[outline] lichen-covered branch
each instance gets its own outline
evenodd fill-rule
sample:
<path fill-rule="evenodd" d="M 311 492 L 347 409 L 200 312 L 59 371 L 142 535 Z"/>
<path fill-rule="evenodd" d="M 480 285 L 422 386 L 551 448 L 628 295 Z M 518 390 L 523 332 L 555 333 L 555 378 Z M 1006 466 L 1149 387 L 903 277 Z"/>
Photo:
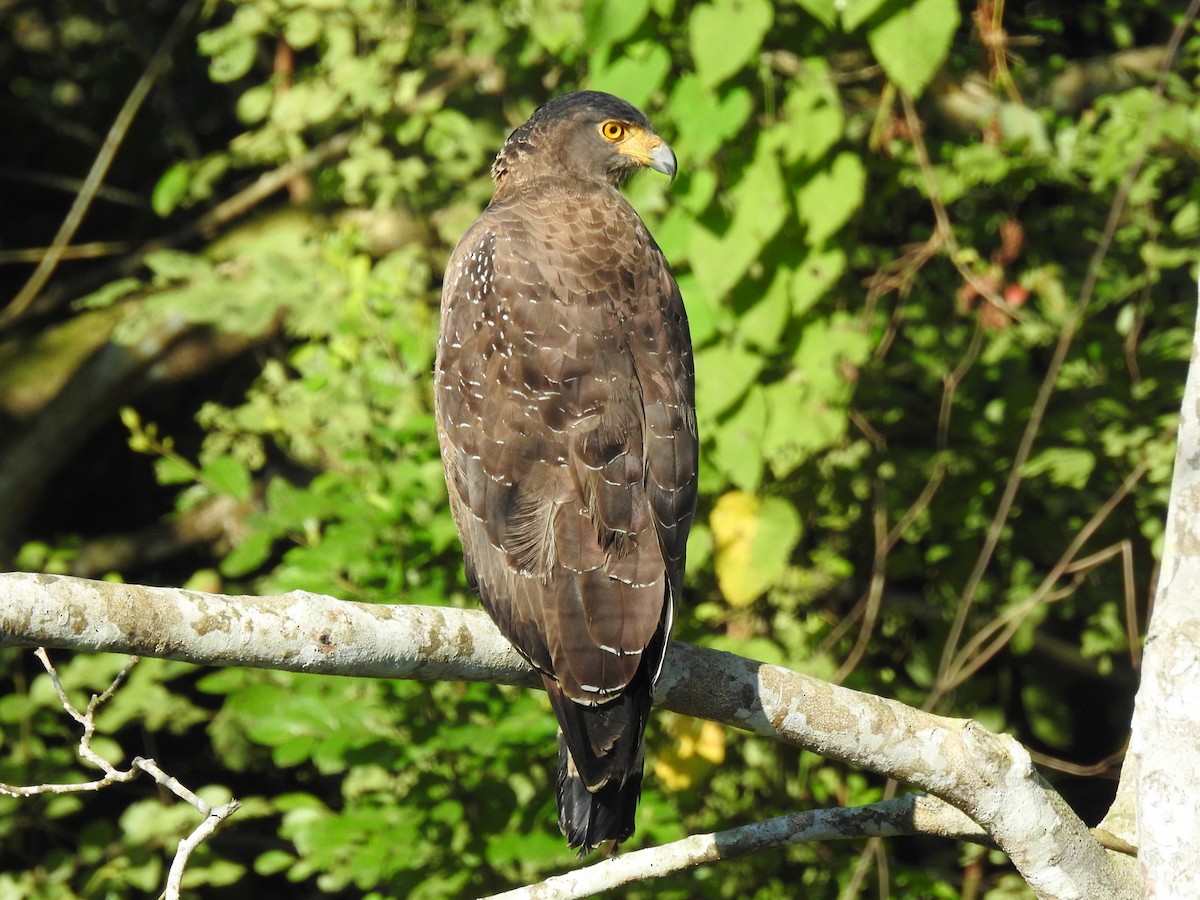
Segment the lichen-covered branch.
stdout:
<path fill-rule="evenodd" d="M 985 834 L 960 811 L 930 796 L 909 795 L 857 808 L 818 809 L 794 813 L 716 833 L 696 835 L 662 846 L 626 853 L 540 883 L 494 895 L 486 900 L 573 900 L 681 871 L 785 845 L 854 838 L 925 834 L 978 842 Z"/>
<path fill-rule="evenodd" d="M 1131 860 L 1106 852 L 1060 797 L 1039 777 L 1025 749 L 1012 738 L 990 733 L 974 722 L 931 715 L 897 702 L 835 686 L 780 667 L 675 642 L 668 653 L 657 703 L 665 708 L 761 734 L 898 779 L 945 800 L 974 819 L 1009 856 L 1040 897 L 1102 900 L 1134 896 L 1135 874 Z M 444 608 L 366 605 L 300 592 L 271 597 L 231 597 L 191 591 L 116 584 L 57 576 L 16 573 L 0 576 L 0 646 L 43 646 L 155 656 L 207 665 L 263 667 L 313 673 L 435 680 L 465 680 L 535 686 L 539 681 L 482 612 Z"/>
<path fill-rule="evenodd" d="M 486 900 L 574 900 L 701 866 L 790 845 L 846 839 L 923 835 L 991 845 L 991 840 L 977 824 L 959 810 L 938 799 L 924 794 L 911 794 L 855 808 L 817 809 L 797 812 L 711 834 L 694 835 L 666 845 L 626 853 L 532 885 L 494 895 Z"/>

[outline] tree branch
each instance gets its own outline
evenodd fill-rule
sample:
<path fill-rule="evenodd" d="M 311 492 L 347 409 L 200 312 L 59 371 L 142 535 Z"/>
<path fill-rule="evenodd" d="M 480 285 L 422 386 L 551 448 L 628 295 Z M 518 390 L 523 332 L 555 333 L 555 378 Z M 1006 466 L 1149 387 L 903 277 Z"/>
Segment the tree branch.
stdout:
<path fill-rule="evenodd" d="M 950 803 L 976 821 L 1009 856 L 1039 897 L 1103 900 L 1134 896 L 1133 861 L 1107 854 L 1065 802 L 1039 777 L 1025 749 L 1010 737 L 990 733 L 972 721 L 934 716 L 893 701 L 835 686 L 782 668 L 721 652 L 673 642 L 669 649 L 657 701 L 666 708 L 770 737 L 911 784 Z M 303 592 L 271 597 L 235 597 L 17 572 L 0 576 L 0 646 L 52 646 L 78 650 L 156 656 L 206 665 L 252 666 L 311 673 L 436 680 L 467 680 L 537 687 L 538 679 L 481 611 L 352 603 Z"/>
<path fill-rule="evenodd" d="M 112 411 L 119 399 L 126 395 L 140 379 L 196 326 L 181 316 L 175 315 L 157 325 L 135 343 L 127 345 L 106 343 L 80 367 L 62 389 L 0 453 L 0 506 L 5 512 L 0 518 L 0 562 L 15 552 L 18 535 L 39 501 L 47 480 L 67 461 L 78 446 Z"/>
<path fill-rule="evenodd" d="M 927 795 L 911 795 L 856 808 L 818 809 L 790 814 L 716 833 L 692 836 L 663 846 L 626 853 L 540 883 L 495 895 L 485 900 L 572 900 L 706 864 L 739 857 L 779 846 L 832 840 L 922 834 L 976 842 L 990 843 L 978 826 L 957 809 Z"/>
<path fill-rule="evenodd" d="M 1197 750 L 1200 722 L 1197 689 L 1200 684 L 1200 608 L 1196 599 L 1200 592 L 1200 314 L 1198 317 L 1179 423 L 1178 440 L 1162 557 L 1161 572 L 1143 653 L 1142 682 L 1136 698 L 1130 743 L 1116 802 L 1102 825 L 1106 828 L 1140 844 L 1139 862 L 1145 874 L 1146 897 L 1200 897 L 1200 869 L 1193 863 L 1200 840 L 1200 824 L 1195 795 L 1184 787 L 1200 783 L 1200 754 Z"/>

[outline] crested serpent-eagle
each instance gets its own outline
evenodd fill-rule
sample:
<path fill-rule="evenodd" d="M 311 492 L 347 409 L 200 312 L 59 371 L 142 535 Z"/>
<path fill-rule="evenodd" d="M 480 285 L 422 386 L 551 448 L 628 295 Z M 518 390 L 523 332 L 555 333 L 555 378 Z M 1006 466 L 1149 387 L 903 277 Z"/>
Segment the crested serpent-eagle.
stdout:
<path fill-rule="evenodd" d="M 632 835 L 643 770 L 643 735 L 682 586 L 686 542 L 695 507 L 697 452 L 692 351 L 682 298 L 663 254 L 618 186 L 645 166 L 674 177 L 676 157 L 639 110 L 610 94 L 573 92 L 544 104 L 506 140 L 493 166 L 494 197 L 454 250 L 445 273 L 435 375 L 436 418 L 452 513 L 463 545 L 468 580 L 505 636 L 540 672 L 559 724 L 558 804 L 560 825 L 571 847 L 591 848 Z"/>

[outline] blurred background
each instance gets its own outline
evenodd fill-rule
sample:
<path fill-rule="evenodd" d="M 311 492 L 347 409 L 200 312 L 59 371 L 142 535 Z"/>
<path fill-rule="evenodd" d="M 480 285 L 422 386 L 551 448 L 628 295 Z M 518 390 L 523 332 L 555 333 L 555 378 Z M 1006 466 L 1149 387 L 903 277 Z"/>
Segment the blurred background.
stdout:
<path fill-rule="evenodd" d="M 240 0 L 0 0 L 0 567 L 251 595 L 302 589 L 362 602 L 476 605 L 466 591 L 436 448 L 430 386 L 442 268 L 454 243 L 490 197 L 489 164 L 509 131 L 549 96 L 580 87 L 612 91 L 645 109 L 680 158 L 678 179 L 638 178 L 627 189 L 679 276 L 696 344 L 702 490 L 677 638 L 750 656 L 1016 735 L 1089 825 L 1098 822 L 1115 792 L 1156 568 L 1195 305 L 1195 250 L 1200 231 L 1200 40 L 1190 24 L 1170 71 L 1163 70 L 1181 4 L 1150 0 L 1065 4 L 995 0 L 708 0 Z M 474 897 L 575 866 L 554 821 L 554 722 L 543 694 L 494 686 L 322 678 L 144 660 L 98 719 L 97 749 L 115 760 L 145 754 L 213 802 L 236 795 L 246 806 L 193 857 L 186 884 L 198 897 Z M 661 712 L 652 718 L 636 848 L 808 808 L 873 802 L 898 788 L 881 778 L 748 735 Z M 144 781 L 97 794 L 0 800 L 0 898 L 129 897 L 158 894 L 176 842 L 198 824 L 195 812 Z M 1020 897 L 1028 893 L 1001 853 L 914 838 L 795 847 L 672 877 L 626 894 L 657 898 Z M 30 651 L 0 651 L 0 782 L 77 781 L 76 732 Z M 65 685 L 79 696 L 105 688 L 124 659 L 54 653 Z"/>

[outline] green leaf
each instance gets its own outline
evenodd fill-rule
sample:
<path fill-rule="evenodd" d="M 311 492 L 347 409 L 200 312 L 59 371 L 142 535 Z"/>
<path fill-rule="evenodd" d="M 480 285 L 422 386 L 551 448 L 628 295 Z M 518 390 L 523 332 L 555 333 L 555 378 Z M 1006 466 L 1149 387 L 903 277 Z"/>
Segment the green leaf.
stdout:
<path fill-rule="evenodd" d="M 583 45 L 584 23 L 575 4 L 566 2 L 542 2 L 531 15 L 528 22 L 529 31 L 540 45 L 552 54 L 560 55 L 568 49 L 573 50 Z"/>
<path fill-rule="evenodd" d="M 94 292 L 76 301 L 73 306 L 78 309 L 98 309 L 110 306 L 125 297 L 140 289 L 143 285 L 139 279 L 130 277 L 111 282 Z"/>
<path fill-rule="evenodd" d="M 861 365 L 869 356 L 872 345 L 872 338 L 862 331 L 854 317 L 847 313 L 838 313 L 827 318 L 817 319 L 806 325 L 801 340 L 792 358 L 793 369 L 799 382 L 804 385 L 807 392 L 822 402 L 843 404 L 853 391 L 853 382 L 848 379 L 848 369 Z"/>
<path fill-rule="evenodd" d="M 305 49 L 316 43 L 322 35 L 324 30 L 324 24 L 320 15 L 314 9 L 300 8 L 291 12 L 287 17 L 284 28 L 284 36 L 288 44 L 295 49 Z"/>
<path fill-rule="evenodd" d="M 1074 489 L 1083 489 L 1096 464 L 1096 456 L 1090 451 L 1082 448 L 1056 447 L 1044 450 L 1028 460 L 1022 470 L 1023 476 L 1030 477 L 1046 474 L 1052 482 Z"/>
<path fill-rule="evenodd" d="M 636 106 L 643 106 L 649 98 L 664 82 L 671 67 L 670 55 L 664 46 L 650 42 L 645 42 L 629 49 L 608 67 L 592 69 L 589 79 L 589 87 L 620 96 Z"/>
<path fill-rule="evenodd" d="M 169 167 L 156 183 L 151 196 L 151 206 L 156 214 L 164 218 L 170 215 L 177 207 L 188 191 L 189 177 L 191 167 L 188 163 L 178 162 Z"/>
<path fill-rule="evenodd" d="M 917 98 L 944 62 L 960 20 L 957 0 L 914 0 L 902 9 L 869 30 L 868 39 L 871 49 L 891 80 L 910 95 Z"/>
<path fill-rule="evenodd" d="M 999 107 L 998 123 L 1006 145 L 1010 147 L 1017 145 L 1024 147 L 1029 155 L 1049 156 L 1052 148 L 1047 133 L 1045 121 L 1040 110 L 1032 108 L 1020 103 L 1003 103 Z"/>
<path fill-rule="evenodd" d="M 1180 238 L 1193 239 L 1200 233 L 1200 202 L 1192 199 L 1186 201 L 1172 219 L 1170 225 L 1171 231 Z"/>
<path fill-rule="evenodd" d="M 845 435 L 848 425 L 847 412 L 815 400 L 795 383 L 785 381 L 772 384 L 764 388 L 769 417 L 763 436 L 762 451 L 775 476 L 783 479 L 814 455 L 835 445 Z"/>
<path fill-rule="evenodd" d="M 765 142 L 760 142 L 756 157 L 732 192 L 736 212 L 730 226 L 723 235 L 717 236 L 701 226 L 694 229 L 689 255 L 693 268 L 709 296 L 723 298 L 743 277 L 760 254 L 763 248 L 777 233 L 787 218 L 786 189 L 777 159 Z"/>
<path fill-rule="evenodd" d="M 715 86 L 743 68 L 759 52 L 763 39 L 773 22 L 773 8 L 769 0 L 715 0 L 695 7 L 689 20 L 688 42 L 698 75 L 704 85 Z"/>
<path fill-rule="evenodd" d="M 192 254 L 176 250 L 165 249 L 152 252 L 145 257 L 144 264 L 154 273 L 156 282 L 188 281 L 197 278 L 206 278 L 212 274 L 212 266 L 208 261 Z"/>
<path fill-rule="evenodd" d="M 706 523 L 701 521 L 695 521 L 688 536 L 686 561 L 689 575 L 698 573 L 705 570 L 709 564 L 713 548 L 712 534 Z"/>
<path fill-rule="evenodd" d="M 832 29 L 837 21 L 837 11 L 836 0 L 795 0 L 795 2 L 826 27 Z"/>
<path fill-rule="evenodd" d="M 206 463 L 202 469 L 202 478 L 209 487 L 217 492 L 227 494 L 244 501 L 250 499 L 251 487 L 250 473 L 242 462 L 230 456 L 220 456 Z"/>
<path fill-rule="evenodd" d="M 760 294 L 752 305 L 737 317 L 737 331 L 749 343 L 768 353 L 776 349 L 788 323 L 792 304 L 789 289 L 792 273 L 788 268 L 780 266 L 769 286 Z"/>
<path fill-rule="evenodd" d="M 223 575 L 233 578 L 242 577 L 254 571 L 266 561 L 270 554 L 274 544 L 273 534 L 263 531 L 253 531 L 224 556 L 220 564 L 220 570 Z"/>
<path fill-rule="evenodd" d="M 847 377 L 847 368 L 863 364 L 870 351 L 872 339 L 857 328 L 851 316 L 841 315 L 830 319 L 818 319 L 806 326 L 792 361 L 792 372 L 786 380 L 773 383 L 765 388 L 769 417 L 763 440 L 763 452 L 776 477 L 783 478 L 812 456 L 834 446 L 843 439 L 849 425 L 848 404 L 853 394 L 854 383 Z"/>
<path fill-rule="evenodd" d="M 679 276 L 678 283 L 687 311 L 692 340 L 695 345 L 702 345 L 714 337 L 723 318 L 723 311 L 714 305 L 698 281 L 694 274 L 685 272 Z"/>
<path fill-rule="evenodd" d="M 301 83 L 274 97 L 273 104 L 272 121 L 280 128 L 292 132 L 297 132 L 307 125 L 320 123 L 332 118 L 343 105 L 344 99 L 341 93 L 320 85 Z"/>
<path fill-rule="evenodd" d="M 242 93 L 238 100 L 236 109 L 238 120 L 247 125 L 256 124 L 265 120 L 270 113 L 276 96 L 276 91 L 272 85 L 265 84 L 253 86 Z"/>
<path fill-rule="evenodd" d="M 749 91 L 742 87 L 734 87 L 722 94 L 707 86 L 694 74 L 688 73 L 678 79 L 672 89 L 669 108 L 678 126 L 678 135 L 671 143 L 678 155 L 694 164 L 707 161 L 728 141 L 738 134 L 752 112 L 753 102 Z"/>
<path fill-rule="evenodd" d="M 185 460 L 173 455 L 160 457 L 154 460 L 155 478 L 160 485 L 181 484 L 190 484 L 195 481 L 197 474 L 196 469 Z"/>
<path fill-rule="evenodd" d="M 696 280 L 700 284 L 705 296 L 715 298 L 715 303 L 723 305 L 730 289 L 744 274 L 757 256 L 761 247 L 753 242 L 744 240 L 743 236 L 733 235 L 727 241 L 698 223 L 691 231 L 691 238 L 688 255 Z"/>
<path fill-rule="evenodd" d="M 824 61 L 807 61 L 803 79 L 789 93 L 784 106 L 784 121 L 777 126 L 778 144 L 787 163 L 815 163 L 827 154 L 832 146 L 844 136 L 845 118 L 840 97 L 829 79 L 830 73 Z"/>
<path fill-rule="evenodd" d="M 854 30 L 884 5 L 887 0 L 845 0 L 841 5 L 841 16 L 844 29 L 849 32 Z"/>
<path fill-rule="evenodd" d="M 764 459 L 761 448 L 768 415 L 766 395 L 761 386 L 753 385 L 734 412 L 717 426 L 713 455 L 714 461 L 735 486 L 750 492 L 756 491 L 761 483 L 764 466 Z"/>
<path fill-rule="evenodd" d="M 841 250 L 834 247 L 810 252 L 793 272 L 791 284 L 792 316 L 798 317 L 804 315 L 832 286 L 841 277 L 847 265 L 846 254 Z"/>
<path fill-rule="evenodd" d="M 817 172 L 797 193 L 796 201 L 800 219 L 806 225 L 808 246 L 818 247 L 842 227 L 862 204 L 865 190 L 866 172 L 858 155 L 845 151 L 837 156 L 827 171 Z"/>
<path fill-rule="evenodd" d="M 650 0 L 623 0 L 619 3 L 608 0 L 587 0 L 584 9 L 584 18 L 588 46 L 610 46 L 626 39 L 634 33 L 645 19 L 650 7 Z"/>
<path fill-rule="evenodd" d="M 271 875 L 285 870 L 297 861 L 295 856 L 282 850 L 275 849 L 263 852 L 255 859 L 254 866 L 255 872 L 261 875 Z"/>
<path fill-rule="evenodd" d="M 209 67 L 210 76 L 215 83 L 227 83 L 240 79 L 248 73 L 254 62 L 258 46 L 256 38 L 252 36 L 242 36 L 223 45 L 212 58 Z"/>
<path fill-rule="evenodd" d="M 763 366 L 763 359 L 750 351 L 726 344 L 719 344 L 696 353 L 697 405 L 702 415 L 709 417 L 717 416 L 734 405 L 756 379 Z"/>
<path fill-rule="evenodd" d="M 186 889 L 193 889 L 204 886 L 228 887 L 234 884 L 242 878 L 246 870 L 244 866 L 225 860 L 215 859 L 201 861 L 197 864 L 189 864 L 183 875 L 182 886 Z"/>

